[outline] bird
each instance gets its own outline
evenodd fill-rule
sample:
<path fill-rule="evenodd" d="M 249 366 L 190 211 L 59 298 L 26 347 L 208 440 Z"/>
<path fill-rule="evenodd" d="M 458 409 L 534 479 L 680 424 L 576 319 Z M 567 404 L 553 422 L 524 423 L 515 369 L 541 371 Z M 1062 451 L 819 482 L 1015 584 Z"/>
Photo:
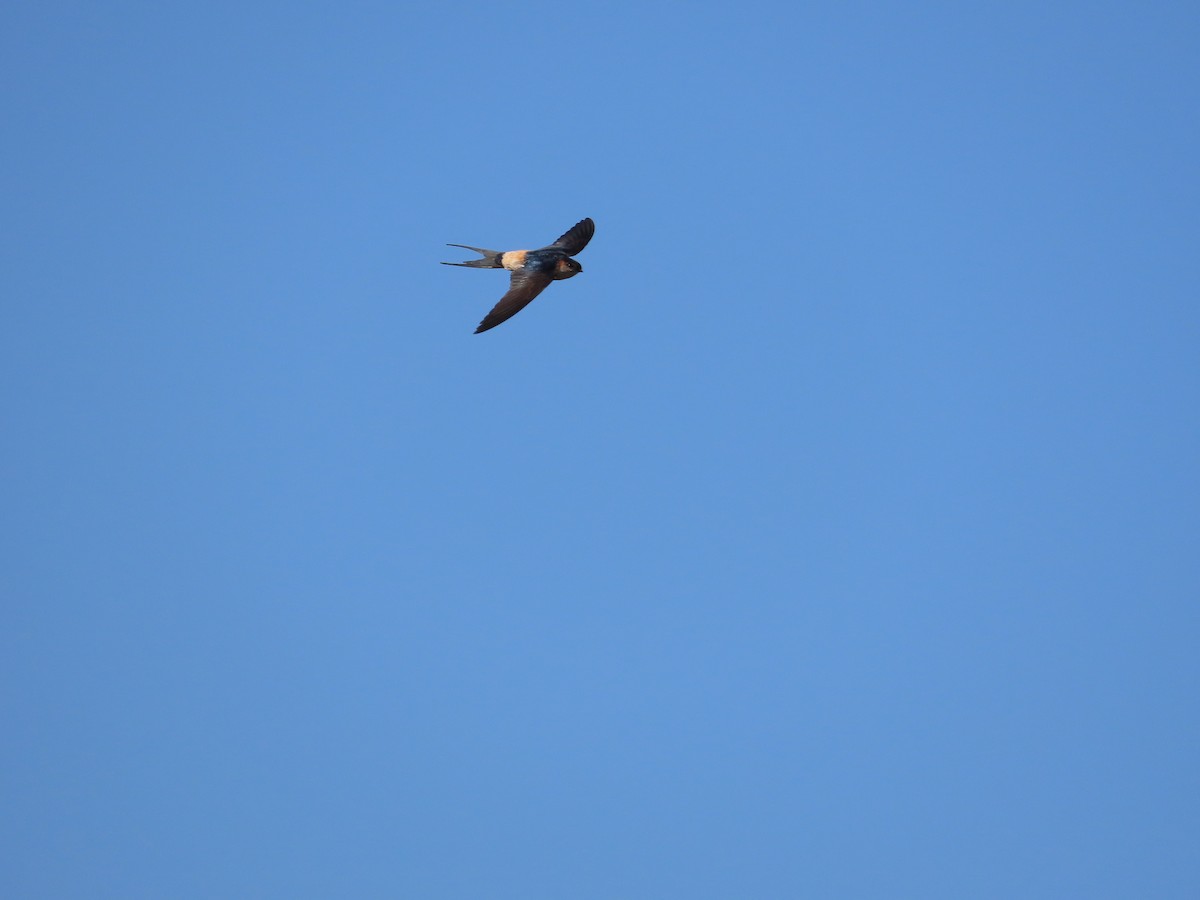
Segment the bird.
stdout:
<path fill-rule="evenodd" d="M 584 218 L 549 245 L 536 250 L 495 251 L 461 244 L 446 244 L 480 253 L 483 258 L 464 262 L 446 262 L 442 264 L 478 268 L 502 268 L 512 271 L 509 289 L 479 324 L 474 333 L 478 334 L 493 328 L 509 319 L 525 307 L 553 281 L 567 279 L 583 271 L 581 264 L 572 257 L 584 249 L 594 234 L 595 227 L 592 218 Z"/>

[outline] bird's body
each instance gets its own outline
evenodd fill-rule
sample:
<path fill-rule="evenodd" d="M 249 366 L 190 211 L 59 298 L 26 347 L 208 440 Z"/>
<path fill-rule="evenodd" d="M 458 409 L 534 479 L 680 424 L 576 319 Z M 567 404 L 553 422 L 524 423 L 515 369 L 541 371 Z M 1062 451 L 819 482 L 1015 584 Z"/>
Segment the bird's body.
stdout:
<path fill-rule="evenodd" d="M 446 263 L 442 264 L 481 268 L 503 268 L 512 272 L 509 290 L 481 322 L 474 333 L 480 333 L 500 324 L 520 311 L 553 281 L 570 278 L 582 271 L 582 266 L 572 257 L 586 246 L 594 233 L 594 222 L 586 217 L 551 244 L 536 250 L 491 251 L 467 245 L 449 244 L 478 252 L 484 258 L 461 263 Z"/>

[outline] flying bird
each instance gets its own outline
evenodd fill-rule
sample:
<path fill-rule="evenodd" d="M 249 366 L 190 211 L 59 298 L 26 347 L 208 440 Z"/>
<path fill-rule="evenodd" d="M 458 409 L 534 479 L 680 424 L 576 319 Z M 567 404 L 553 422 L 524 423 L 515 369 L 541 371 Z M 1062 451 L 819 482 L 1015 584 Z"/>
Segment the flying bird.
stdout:
<path fill-rule="evenodd" d="M 495 251 L 459 244 L 446 244 L 474 251 L 482 255 L 482 259 L 458 263 L 447 262 L 442 264 L 480 268 L 503 268 L 512 271 L 509 289 L 476 328 L 476 334 L 486 331 L 506 321 L 526 306 L 553 281 L 566 279 L 582 272 L 582 265 L 572 257 L 584 249 L 594 234 L 595 225 L 591 218 L 584 218 L 551 244 L 536 250 Z"/>

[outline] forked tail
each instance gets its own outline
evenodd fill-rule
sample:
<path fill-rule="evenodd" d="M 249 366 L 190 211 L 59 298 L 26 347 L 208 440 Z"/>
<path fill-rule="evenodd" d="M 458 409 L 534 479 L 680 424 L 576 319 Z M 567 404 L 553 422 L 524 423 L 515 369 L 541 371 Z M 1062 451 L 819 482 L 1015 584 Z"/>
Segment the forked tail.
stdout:
<path fill-rule="evenodd" d="M 491 268 L 503 268 L 500 259 L 502 252 L 458 244 L 447 244 L 447 246 L 459 247 L 477 252 L 482 255 L 482 259 L 463 262 L 443 262 L 442 264 L 468 267 Z"/>

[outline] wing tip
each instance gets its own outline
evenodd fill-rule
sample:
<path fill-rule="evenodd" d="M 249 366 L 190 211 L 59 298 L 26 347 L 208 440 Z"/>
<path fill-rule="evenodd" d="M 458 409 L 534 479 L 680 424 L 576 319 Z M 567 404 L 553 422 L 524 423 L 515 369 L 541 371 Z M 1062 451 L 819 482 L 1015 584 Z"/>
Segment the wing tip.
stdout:
<path fill-rule="evenodd" d="M 558 238 L 553 244 L 549 245 L 550 248 L 562 249 L 572 256 L 582 251 L 594 236 L 595 230 L 595 222 L 589 217 L 585 217 L 579 221 Z"/>

